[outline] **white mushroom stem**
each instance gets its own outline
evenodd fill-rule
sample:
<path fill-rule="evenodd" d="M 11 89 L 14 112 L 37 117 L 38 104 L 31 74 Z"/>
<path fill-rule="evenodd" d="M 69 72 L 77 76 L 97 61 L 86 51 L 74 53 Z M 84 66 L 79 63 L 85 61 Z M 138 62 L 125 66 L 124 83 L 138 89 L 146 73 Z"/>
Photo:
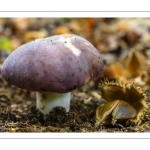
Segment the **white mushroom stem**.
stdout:
<path fill-rule="evenodd" d="M 54 93 L 50 92 L 44 93 L 36 92 L 36 105 L 37 109 L 45 115 L 49 113 L 54 107 L 56 107 L 60 106 L 65 108 L 66 110 L 67 113 L 70 109 L 70 106 L 71 92 L 61 94 L 59 93 Z"/>

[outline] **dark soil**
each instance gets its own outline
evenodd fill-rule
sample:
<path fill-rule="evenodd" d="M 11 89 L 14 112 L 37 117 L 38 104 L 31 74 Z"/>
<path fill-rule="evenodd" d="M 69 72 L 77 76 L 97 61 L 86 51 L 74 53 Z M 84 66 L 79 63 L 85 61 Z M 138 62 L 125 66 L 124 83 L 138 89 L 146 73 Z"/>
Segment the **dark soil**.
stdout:
<path fill-rule="evenodd" d="M 19 89 L 13 86 L 8 85 L 2 78 L 0 78 L 1 84 L 5 85 L 5 89 L 1 90 L 0 105 L 0 132 L 143 132 L 149 130 L 149 118 L 150 114 L 145 117 L 144 123 L 138 127 L 131 127 L 115 126 L 111 125 L 107 126 L 101 125 L 97 126 L 95 123 L 95 112 L 97 107 L 101 104 L 105 102 L 105 101 L 101 99 L 96 86 L 93 81 L 89 82 L 87 85 L 80 89 L 79 89 L 73 93 L 73 97 L 71 101 L 71 105 L 70 112 L 66 113 L 64 108 L 60 107 L 54 108 L 49 114 L 45 116 L 36 110 L 36 106 L 35 93 L 24 90 Z"/>

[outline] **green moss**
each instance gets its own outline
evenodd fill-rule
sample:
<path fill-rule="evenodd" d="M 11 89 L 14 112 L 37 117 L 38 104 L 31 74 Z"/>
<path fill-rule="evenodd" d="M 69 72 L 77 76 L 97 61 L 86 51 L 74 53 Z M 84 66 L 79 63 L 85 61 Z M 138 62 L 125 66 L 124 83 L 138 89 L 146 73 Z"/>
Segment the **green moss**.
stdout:
<path fill-rule="evenodd" d="M 2 50 L 11 51 L 12 49 L 12 45 L 10 40 L 6 37 L 0 37 L 0 50 Z"/>

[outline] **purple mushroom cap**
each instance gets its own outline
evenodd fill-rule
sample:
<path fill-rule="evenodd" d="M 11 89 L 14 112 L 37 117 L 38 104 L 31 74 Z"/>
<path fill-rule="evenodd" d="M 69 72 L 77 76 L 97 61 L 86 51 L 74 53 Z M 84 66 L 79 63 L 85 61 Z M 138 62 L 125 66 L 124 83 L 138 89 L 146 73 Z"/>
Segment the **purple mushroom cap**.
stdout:
<path fill-rule="evenodd" d="M 19 47 L 14 51 L 10 54 L 4 62 L 2 66 L 1 72 L 3 77 L 8 83 L 23 89 L 34 91 L 45 92 L 50 92 L 65 93 L 81 87 L 85 85 L 90 79 L 98 79 L 102 74 L 103 66 L 103 62 L 102 57 L 96 48 L 89 42 L 85 39 L 79 36 L 72 34 L 63 34 L 61 35 L 57 35 L 46 38 L 33 41 L 23 45 Z"/>

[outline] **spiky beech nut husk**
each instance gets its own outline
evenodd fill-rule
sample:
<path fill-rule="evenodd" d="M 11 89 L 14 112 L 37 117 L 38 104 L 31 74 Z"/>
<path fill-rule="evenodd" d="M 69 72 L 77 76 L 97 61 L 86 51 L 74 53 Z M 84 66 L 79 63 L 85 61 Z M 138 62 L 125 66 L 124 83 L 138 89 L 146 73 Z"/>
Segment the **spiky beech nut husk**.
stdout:
<path fill-rule="evenodd" d="M 123 120 L 133 118 L 136 116 L 136 110 L 128 103 L 122 100 L 116 100 L 114 101 L 108 102 L 104 105 L 103 106 L 99 106 L 96 111 L 96 115 L 97 119 L 99 122 L 103 122 L 105 124 L 111 124 L 109 123 L 115 124 L 116 120 Z"/>
<path fill-rule="evenodd" d="M 145 101 L 146 97 L 146 95 L 144 91 L 136 82 L 132 82 L 128 84 L 125 84 L 118 81 L 110 81 L 110 82 L 106 80 L 100 83 L 99 84 L 99 88 L 102 98 L 104 98 L 107 102 L 103 106 L 99 106 L 96 111 L 96 122 L 99 123 L 108 124 L 110 123 L 115 124 L 115 122 L 121 120 L 125 120 L 126 124 L 132 124 L 137 125 L 141 124 L 141 123 L 148 108 L 148 106 Z"/>

